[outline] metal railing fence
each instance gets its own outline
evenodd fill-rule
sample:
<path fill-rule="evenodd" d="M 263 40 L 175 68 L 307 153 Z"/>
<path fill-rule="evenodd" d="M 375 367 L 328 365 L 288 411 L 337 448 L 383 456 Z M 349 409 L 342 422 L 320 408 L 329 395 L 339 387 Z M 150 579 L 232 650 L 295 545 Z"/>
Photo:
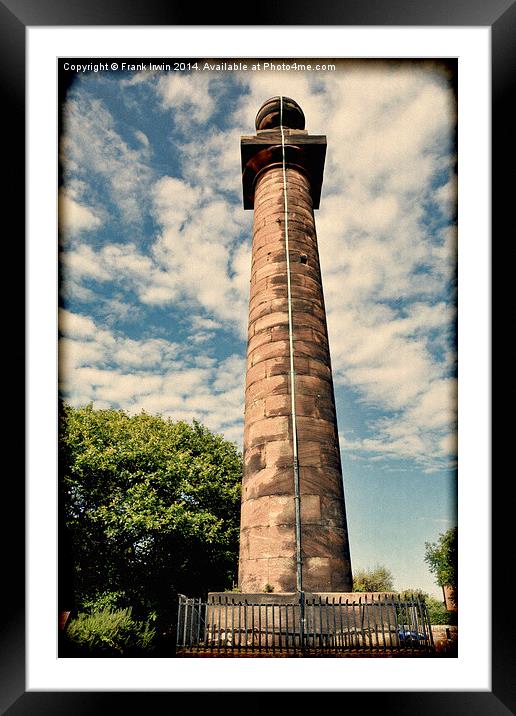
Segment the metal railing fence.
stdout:
<path fill-rule="evenodd" d="M 230 597 L 211 601 L 179 595 L 177 623 L 177 651 L 225 653 L 291 653 L 368 652 L 372 653 L 391 652 L 431 652 L 434 648 L 429 617 L 425 602 L 419 597 L 403 598 L 395 596 L 360 597 L 356 599 L 306 597 L 302 592 L 299 599 L 284 603 L 251 602 Z"/>

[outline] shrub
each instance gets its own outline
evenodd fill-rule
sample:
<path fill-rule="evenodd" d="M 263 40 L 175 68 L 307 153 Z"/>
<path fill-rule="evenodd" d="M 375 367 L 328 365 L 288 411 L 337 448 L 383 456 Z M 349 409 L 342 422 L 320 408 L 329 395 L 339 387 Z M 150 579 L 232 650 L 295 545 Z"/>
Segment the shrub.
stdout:
<path fill-rule="evenodd" d="M 426 605 L 431 625 L 453 625 L 457 623 L 457 614 L 454 612 L 447 611 L 444 602 L 430 596 L 425 592 L 420 589 L 412 589 L 398 593 L 402 600 L 406 599 L 410 600 L 414 597 L 418 597 L 424 601 Z"/>
<path fill-rule="evenodd" d="M 134 620 L 132 616 L 132 608 L 114 610 L 107 607 L 91 613 L 79 613 L 77 617 L 71 621 L 67 629 L 67 640 L 76 654 L 83 656 L 125 656 L 138 655 L 151 649 L 155 635 L 155 630 L 146 622 Z"/>
<path fill-rule="evenodd" d="M 431 624 L 438 625 L 454 625 L 457 621 L 457 613 L 446 610 L 446 606 L 443 602 L 428 596 L 425 600 Z"/>

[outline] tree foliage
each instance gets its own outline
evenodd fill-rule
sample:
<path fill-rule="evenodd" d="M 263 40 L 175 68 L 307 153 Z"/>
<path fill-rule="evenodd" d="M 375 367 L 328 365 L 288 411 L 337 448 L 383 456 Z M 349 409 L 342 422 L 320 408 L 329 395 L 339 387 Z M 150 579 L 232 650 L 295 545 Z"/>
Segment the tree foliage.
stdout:
<path fill-rule="evenodd" d="M 141 655 L 151 648 L 155 635 L 155 629 L 147 622 L 138 621 L 133 618 L 131 608 L 116 610 L 106 608 L 91 614 L 87 613 L 79 613 L 70 623 L 66 632 L 68 654 L 84 656 L 134 656 Z"/>
<path fill-rule="evenodd" d="M 425 543 L 425 560 L 429 566 L 430 571 L 434 576 L 438 585 L 442 587 L 447 586 L 451 587 L 452 591 L 452 599 L 457 605 L 457 578 L 458 564 L 457 541 L 458 537 L 457 528 L 454 527 L 441 534 L 437 542 L 433 543 Z"/>
<path fill-rule="evenodd" d="M 372 592 L 383 591 L 392 592 L 394 581 L 392 573 L 385 567 L 381 565 L 377 565 L 372 569 L 366 570 L 365 568 L 354 573 L 353 584 L 353 591 L 358 592 Z"/>
<path fill-rule="evenodd" d="M 455 625 L 457 622 L 457 612 L 447 610 L 445 605 L 442 600 L 439 600 L 432 597 L 427 597 L 425 600 L 431 624 L 438 625 Z"/>
<path fill-rule="evenodd" d="M 429 594 L 420 589 L 399 591 L 400 598 L 409 600 L 415 597 L 425 602 L 427 609 L 431 625 L 445 625 L 456 624 L 457 620 L 457 616 L 456 612 L 451 612 L 447 610 L 444 602 L 428 595 Z"/>
<path fill-rule="evenodd" d="M 238 552 L 240 492 L 242 460 L 235 446 L 198 423 L 175 422 L 144 413 L 130 416 L 123 411 L 95 410 L 91 406 L 77 409 L 63 404 L 60 417 L 60 496 L 61 526 L 70 549 L 62 551 L 68 564 L 73 566 L 73 584 L 75 607 L 95 603 L 113 608 L 134 605 L 145 613 L 154 608 L 172 604 L 175 593 L 199 594 L 228 587 L 235 578 Z"/>

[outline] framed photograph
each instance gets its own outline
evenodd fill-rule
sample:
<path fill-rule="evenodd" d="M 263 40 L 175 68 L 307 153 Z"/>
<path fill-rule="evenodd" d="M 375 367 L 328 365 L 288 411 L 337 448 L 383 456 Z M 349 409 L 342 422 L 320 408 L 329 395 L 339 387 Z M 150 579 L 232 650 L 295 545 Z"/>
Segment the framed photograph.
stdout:
<path fill-rule="evenodd" d="M 27 98 L 27 157 L 28 435 L 26 615 L 14 608 L 6 629 L 5 708 L 14 714 L 49 708 L 82 712 L 101 709 L 109 698 L 105 691 L 145 699 L 177 691 L 342 691 L 395 713 L 449 709 L 455 713 L 507 713 L 512 706 L 503 632 L 490 605 L 491 540 L 504 536 L 490 533 L 491 502 L 489 426 L 490 94 L 502 108 L 514 53 L 510 40 L 516 14 L 511 3 L 476 12 L 453 4 L 444 11 L 410 5 L 384 17 L 384 9 L 354 6 L 294 20 L 286 14 L 264 18 L 258 26 L 234 26 L 228 17 L 213 19 L 213 24 L 191 26 L 190 18 L 150 3 L 143 18 L 135 5 L 122 11 L 90 3 L 72 7 L 6 3 L 4 25 L 14 73 L 5 73 L 5 85 L 19 94 L 12 110 L 23 111 L 23 87 Z M 62 391 L 73 403 L 126 409 L 122 366 L 134 367 L 147 350 L 181 354 L 181 365 L 195 383 L 204 370 L 219 397 L 237 390 L 242 367 L 227 335 L 241 342 L 243 331 L 230 324 L 247 320 L 247 307 L 237 310 L 250 262 L 245 245 L 219 258 L 225 232 L 233 242 L 252 228 L 225 200 L 241 168 L 227 163 L 235 154 L 222 129 L 245 129 L 240 91 L 258 100 L 299 88 L 310 134 L 324 134 L 332 112 L 317 114 L 317 103 L 342 90 L 342 102 L 333 102 L 342 117 L 353 105 L 353 85 L 329 81 L 329 73 L 356 73 L 362 87 L 365 67 L 370 75 L 381 70 L 394 74 L 393 104 L 416 91 L 406 76 L 418 74 L 429 115 L 450 98 L 447 153 L 416 149 L 408 114 L 398 128 L 385 124 L 383 136 L 356 131 L 363 164 L 381 159 L 381 151 L 365 157 L 367 147 L 383 139 L 399 154 L 407 144 L 406 176 L 395 177 L 400 192 L 367 216 L 373 227 L 390 232 L 397 204 L 423 185 L 426 170 L 436 206 L 424 220 L 438 222 L 438 210 L 453 218 L 455 150 L 458 157 L 458 303 L 418 300 L 397 307 L 396 319 L 428 321 L 427 343 L 436 325 L 458 308 L 458 488 L 452 488 L 458 503 L 459 543 L 459 653 L 455 659 L 330 660 L 232 661 L 229 675 L 222 659 L 69 659 L 58 655 L 55 617 L 57 601 L 56 411 L 57 407 L 57 308 L 66 318 L 69 362 L 59 376 Z M 392 383 L 364 377 L 357 362 L 356 381 L 362 380 L 362 396 L 399 413 L 397 428 L 405 441 L 388 441 L 381 413 L 375 417 L 376 440 L 346 424 L 343 436 L 357 460 L 390 448 L 400 460 L 415 450 L 422 473 L 400 484 L 424 496 L 423 480 L 437 470 L 455 471 L 449 444 L 457 434 L 436 431 L 432 412 L 409 415 L 407 402 L 385 396 Z M 68 173 L 59 198 L 71 238 L 100 227 L 107 232 L 99 245 L 71 241 L 58 288 L 57 179 L 59 141 L 62 145 L 60 170 Z M 211 253 L 183 230 L 183 221 L 165 201 L 166 182 L 176 182 L 183 208 L 191 217 L 207 211 L 198 232 L 209 225 L 220 239 Z M 235 406 L 225 401 L 226 412 L 202 410 L 211 428 L 238 443 L 241 427 Z M 175 314 L 177 343 L 160 326 L 172 292 L 185 298 L 185 314 Z M 159 387 L 130 395 L 135 409 L 163 414 Z M 409 420 L 427 420 L 434 442 L 418 448 L 407 440 Z M 342 175 L 334 158 L 328 166 L 328 199 L 342 206 Z M 105 197 L 92 193 L 77 166 L 82 162 L 102 173 Z M 107 282 L 98 313 L 84 312 L 91 280 Z M 136 314 L 148 321 L 142 308 L 152 306 L 154 327 L 145 340 L 130 333 Z M 358 191 L 347 216 L 348 225 L 364 235 L 375 233 L 352 216 L 361 205 Z M 77 362 L 78 339 L 91 329 L 87 347 L 96 354 L 90 363 Z M 178 394 L 177 411 L 188 421 L 201 415 Z M 180 95 L 182 109 L 171 117 L 151 109 L 175 101 Z M 500 136 L 509 138 L 507 117 L 499 110 L 492 115 Z M 204 349 L 213 330 L 227 342 L 214 353 Z M 184 242 L 182 252 L 166 246 L 166 235 L 173 229 Z M 307 90 L 306 67 L 312 61 L 324 64 Z M 267 73 L 232 67 L 245 62 L 268 62 Z M 165 150 L 156 154 L 154 131 L 170 133 Z M 452 364 L 437 375 L 449 392 L 455 369 Z M 413 264 L 405 270 L 423 284 L 426 270 Z M 332 212 L 320 213 L 326 236 L 331 238 Z M 406 340 L 396 344 L 409 361 L 417 361 Z M 176 266 L 175 282 L 163 281 L 162 268 Z M 191 65 L 202 62 L 209 66 L 190 82 Z M 341 164 L 349 147 L 334 123 L 333 137 L 342 138 Z M 130 283 L 130 292 L 116 287 L 117 271 Z M 454 525 L 452 499 L 448 502 L 445 528 Z M 58 131 L 58 114 L 66 102 L 65 128 Z M 84 368 L 97 370 L 94 393 Z M 385 290 L 384 304 L 390 311 L 395 297 Z M 453 338 L 433 353 L 453 351 Z M 181 172 L 163 170 L 175 157 Z M 221 261 L 231 267 L 230 274 L 216 272 Z M 163 69 L 167 61 L 178 66 L 177 73 Z M 21 575 L 21 554 L 11 573 Z M 321 256 L 323 270 L 331 264 L 331 256 Z M 442 514 L 429 508 L 427 517 L 439 519 Z M 124 122 L 132 137 L 116 131 Z M 223 375 L 213 373 L 213 364 L 223 365 Z M 420 366 L 423 374 L 436 368 L 429 363 Z M 108 229 L 110 213 L 121 218 Z M 408 256 L 400 238 L 399 258 Z M 356 337 L 356 351 L 368 347 Z M 283 79 L 275 93 L 274 74 Z M 304 68 L 293 79 L 295 62 Z M 199 125 L 208 132 L 204 147 Z M 219 72 L 216 91 L 209 82 Z M 198 272 L 189 272 L 195 256 Z M 142 119 L 131 124 L 131 111 Z M 371 81 L 370 95 L 380 86 Z M 126 161 L 134 163 L 126 177 Z M 356 162 L 353 172 L 366 171 Z M 106 367 L 113 372 L 102 382 Z"/>

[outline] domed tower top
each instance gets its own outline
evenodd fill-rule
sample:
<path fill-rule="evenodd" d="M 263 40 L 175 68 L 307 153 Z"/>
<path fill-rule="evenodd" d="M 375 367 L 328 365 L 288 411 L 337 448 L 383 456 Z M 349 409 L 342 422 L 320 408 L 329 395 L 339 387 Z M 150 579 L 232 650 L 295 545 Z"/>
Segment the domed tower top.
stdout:
<path fill-rule="evenodd" d="M 277 96 L 269 99 L 264 102 L 257 113 L 255 122 L 256 130 L 264 130 L 273 129 L 280 126 L 280 117 L 285 128 L 303 130 L 305 127 L 305 117 L 301 108 L 297 102 L 289 97 L 284 97 Z"/>
<path fill-rule="evenodd" d="M 302 172 L 308 177 L 314 210 L 319 208 L 326 149 L 326 137 L 322 135 L 309 135 L 305 128 L 305 117 L 303 111 L 297 102 L 289 97 L 275 96 L 265 101 L 257 112 L 255 123 L 257 135 L 241 137 L 241 157 L 244 209 L 254 209 L 254 197 L 257 178 L 268 168 L 286 166 Z M 280 122 L 286 131 L 279 137 Z"/>

